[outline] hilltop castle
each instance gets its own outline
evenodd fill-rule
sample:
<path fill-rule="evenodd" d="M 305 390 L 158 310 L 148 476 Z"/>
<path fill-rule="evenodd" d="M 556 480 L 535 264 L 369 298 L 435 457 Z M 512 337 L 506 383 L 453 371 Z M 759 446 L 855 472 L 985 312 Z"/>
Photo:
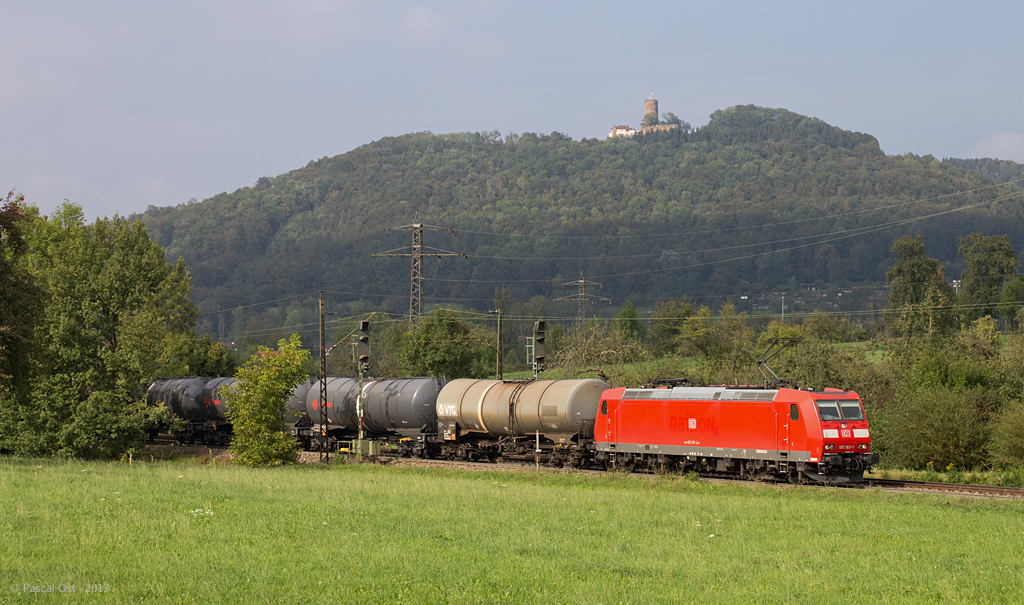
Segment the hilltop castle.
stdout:
<path fill-rule="evenodd" d="M 652 98 L 644 101 L 644 117 L 641 124 L 649 124 L 637 130 L 627 125 L 623 125 L 613 126 L 608 138 L 625 137 L 629 137 L 634 135 L 638 132 L 645 134 L 650 132 L 667 131 L 679 128 L 679 124 L 660 123 L 658 116 L 658 101 Z"/>

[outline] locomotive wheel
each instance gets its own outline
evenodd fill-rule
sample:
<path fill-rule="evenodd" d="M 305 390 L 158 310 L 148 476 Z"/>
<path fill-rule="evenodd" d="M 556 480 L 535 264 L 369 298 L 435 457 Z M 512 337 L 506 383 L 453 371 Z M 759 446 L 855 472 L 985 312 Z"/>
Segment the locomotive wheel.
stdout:
<path fill-rule="evenodd" d="M 614 460 L 613 469 L 627 473 L 632 473 L 634 466 L 634 461 L 631 455 L 627 454 L 617 454 Z"/>

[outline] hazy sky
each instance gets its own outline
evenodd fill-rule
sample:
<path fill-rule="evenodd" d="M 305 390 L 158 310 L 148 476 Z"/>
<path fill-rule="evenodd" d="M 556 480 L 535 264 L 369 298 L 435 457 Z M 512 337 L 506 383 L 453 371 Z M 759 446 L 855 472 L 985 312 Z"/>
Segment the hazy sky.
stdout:
<path fill-rule="evenodd" d="M 846 129 L 872 133 L 889 155 L 907 152 L 945 157 L 995 157 L 1024 162 L 1024 2 L 682 2 L 473 1 L 421 2 L 271 1 L 77 2 L 0 0 L 0 188 L 18 190 L 47 213 L 66 198 L 83 206 L 88 217 L 131 213 L 233 190 L 384 137 L 418 131 L 564 132 L 575 139 L 605 137 L 613 124 L 640 125 L 644 100 L 653 92 L 662 112 L 671 111 L 698 127 L 714 110 L 740 104 L 782 107 Z"/>

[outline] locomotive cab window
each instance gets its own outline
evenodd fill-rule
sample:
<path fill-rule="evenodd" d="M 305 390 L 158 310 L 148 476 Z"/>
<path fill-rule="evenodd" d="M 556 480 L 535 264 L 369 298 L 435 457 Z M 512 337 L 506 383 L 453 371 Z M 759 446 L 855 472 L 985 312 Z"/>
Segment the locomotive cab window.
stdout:
<path fill-rule="evenodd" d="M 791 404 L 790 409 L 791 420 L 796 421 L 800 420 L 799 409 L 798 404 Z"/>
<path fill-rule="evenodd" d="M 841 413 L 844 420 L 864 420 L 864 415 L 859 400 L 837 400 Z"/>
<path fill-rule="evenodd" d="M 601 414 L 603 415 L 607 415 L 607 412 L 608 404 L 607 400 L 603 400 L 601 406 Z"/>
<path fill-rule="evenodd" d="M 864 415 L 859 400 L 853 399 L 847 400 L 820 400 L 816 402 L 820 417 L 822 421 L 857 420 L 864 420 Z"/>
<path fill-rule="evenodd" d="M 837 421 L 842 419 L 839 408 L 835 400 L 820 400 L 816 402 L 821 421 Z"/>

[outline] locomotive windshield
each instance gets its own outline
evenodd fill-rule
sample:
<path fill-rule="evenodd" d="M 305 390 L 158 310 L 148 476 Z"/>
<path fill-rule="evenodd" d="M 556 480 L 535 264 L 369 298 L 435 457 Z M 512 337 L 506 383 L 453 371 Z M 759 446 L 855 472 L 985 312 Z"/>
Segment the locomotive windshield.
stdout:
<path fill-rule="evenodd" d="M 860 404 L 859 400 L 853 399 L 848 400 L 820 400 L 816 401 L 821 421 L 857 420 L 864 420 L 864 416 Z"/>
<path fill-rule="evenodd" d="M 838 403 L 844 420 L 864 420 L 864 416 L 859 400 L 838 400 Z"/>

